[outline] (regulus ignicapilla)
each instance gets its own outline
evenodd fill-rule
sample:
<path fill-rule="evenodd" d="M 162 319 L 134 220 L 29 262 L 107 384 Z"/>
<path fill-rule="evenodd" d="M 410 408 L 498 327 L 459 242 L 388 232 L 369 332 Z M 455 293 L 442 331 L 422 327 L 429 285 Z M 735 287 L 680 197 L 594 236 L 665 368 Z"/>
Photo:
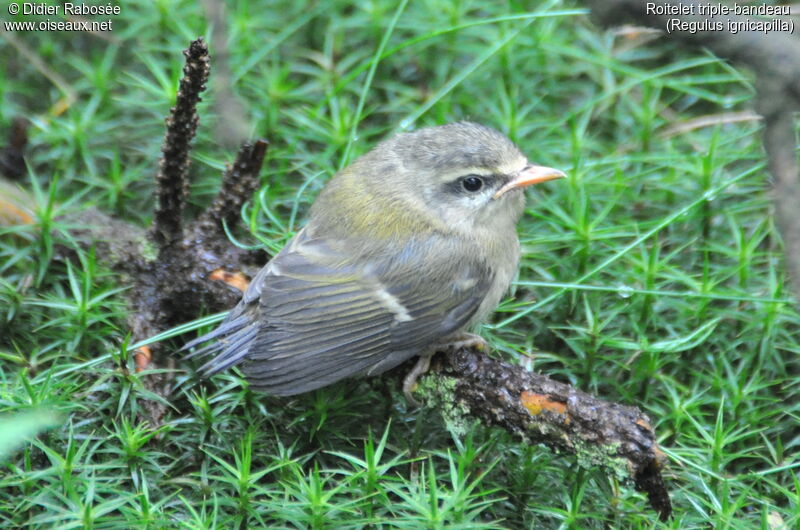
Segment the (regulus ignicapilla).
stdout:
<path fill-rule="evenodd" d="M 385 141 L 341 171 L 328 182 L 312 206 L 308 223 L 254 277 L 239 303 L 217 329 L 187 344 L 184 349 L 213 340 L 189 356 L 212 356 L 199 370 L 209 375 L 239 364 L 253 387 L 281 397 L 303 393 L 355 375 L 377 375 L 419 355 L 420 360 L 403 383 L 409 401 L 416 377 L 427 369 L 431 354 L 447 345 L 480 344 L 481 338 L 465 331 L 482 320 L 496 307 L 516 273 L 520 254 L 516 225 L 525 207 L 524 187 L 565 176 L 562 171 L 532 164 L 508 138 L 493 129 L 468 121 L 401 133 Z"/>

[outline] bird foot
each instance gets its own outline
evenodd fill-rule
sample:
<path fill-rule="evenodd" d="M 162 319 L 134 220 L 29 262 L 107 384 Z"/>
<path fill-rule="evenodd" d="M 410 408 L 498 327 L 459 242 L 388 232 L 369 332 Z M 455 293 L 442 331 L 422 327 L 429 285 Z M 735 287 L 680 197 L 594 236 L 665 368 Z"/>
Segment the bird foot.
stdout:
<path fill-rule="evenodd" d="M 417 378 L 427 372 L 430 366 L 431 358 L 434 352 L 432 352 L 420 355 L 415 365 L 409 373 L 405 376 L 403 383 L 403 392 L 408 402 L 414 407 L 420 407 L 422 404 L 413 397 L 412 392 L 417 388 Z"/>
<path fill-rule="evenodd" d="M 463 332 L 451 336 L 435 345 L 430 352 L 419 356 L 417 362 L 410 372 L 405 377 L 403 383 L 403 392 L 408 402 L 414 407 L 420 407 L 421 403 L 414 398 L 412 394 L 417 386 L 417 379 L 429 370 L 431 358 L 436 351 L 449 351 L 453 352 L 463 348 L 469 348 L 484 352 L 489 351 L 489 346 L 487 341 L 477 334 Z"/>
<path fill-rule="evenodd" d="M 479 335 L 471 333 L 463 332 L 451 336 L 436 345 L 436 351 L 449 351 L 453 352 L 459 349 L 464 348 L 476 349 L 481 352 L 485 352 L 489 350 L 489 346 L 487 341 Z"/>

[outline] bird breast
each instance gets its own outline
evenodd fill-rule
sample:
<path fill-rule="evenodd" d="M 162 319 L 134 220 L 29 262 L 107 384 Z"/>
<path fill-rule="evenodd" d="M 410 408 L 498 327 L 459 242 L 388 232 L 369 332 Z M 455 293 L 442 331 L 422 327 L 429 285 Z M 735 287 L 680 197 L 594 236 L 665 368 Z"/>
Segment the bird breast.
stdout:
<path fill-rule="evenodd" d="M 486 296 L 468 325 L 475 325 L 485 321 L 486 317 L 495 309 L 511 284 L 517 271 L 520 255 L 520 247 L 515 229 L 486 234 L 478 240 L 478 244 L 485 254 L 485 262 L 490 265 L 494 273 L 494 277 Z"/>

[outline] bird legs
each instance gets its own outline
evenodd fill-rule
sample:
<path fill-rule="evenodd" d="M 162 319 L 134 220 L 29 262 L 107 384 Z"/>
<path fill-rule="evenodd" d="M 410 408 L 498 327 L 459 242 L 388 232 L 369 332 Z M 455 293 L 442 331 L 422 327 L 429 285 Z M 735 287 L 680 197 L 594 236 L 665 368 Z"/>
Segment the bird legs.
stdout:
<path fill-rule="evenodd" d="M 467 348 L 476 349 L 480 351 L 488 351 L 488 342 L 477 334 L 461 332 L 450 336 L 435 344 L 429 349 L 418 357 L 417 362 L 410 372 L 405 377 L 403 383 L 403 391 L 407 400 L 412 406 L 417 407 L 422 405 L 413 397 L 412 392 L 416 389 L 418 377 L 424 374 L 429 370 L 431 358 L 436 352 L 441 351 L 453 352 L 462 348 Z"/>

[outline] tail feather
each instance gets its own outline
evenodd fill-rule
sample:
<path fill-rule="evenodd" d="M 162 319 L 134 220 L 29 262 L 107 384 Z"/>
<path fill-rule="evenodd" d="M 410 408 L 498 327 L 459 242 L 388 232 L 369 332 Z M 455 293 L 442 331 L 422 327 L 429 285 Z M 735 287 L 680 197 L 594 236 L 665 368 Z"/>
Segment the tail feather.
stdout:
<path fill-rule="evenodd" d="M 256 337 L 258 329 L 257 324 L 247 315 L 242 315 L 229 321 L 225 321 L 216 329 L 185 344 L 179 351 L 185 351 L 209 341 L 210 343 L 184 356 L 184 360 L 201 357 L 214 356 L 200 367 L 199 371 L 206 376 L 219 372 L 229 367 L 240 363 L 248 353 L 250 345 Z"/>
<path fill-rule="evenodd" d="M 215 352 L 223 350 L 199 368 L 199 371 L 205 375 L 212 375 L 240 363 L 245 358 L 254 339 L 257 333 L 257 328 L 253 323 L 237 331 L 224 339 L 219 340 L 216 344 Z"/>
<path fill-rule="evenodd" d="M 200 337 L 194 339 L 188 342 L 177 351 L 184 351 L 200 344 L 219 337 L 225 335 L 233 333 L 245 326 L 251 319 L 246 315 L 242 315 L 234 319 L 225 321 L 218 327 L 214 330 Z M 189 359 L 201 354 L 197 352 L 194 352 L 184 357 L 184 359 Z"/>

